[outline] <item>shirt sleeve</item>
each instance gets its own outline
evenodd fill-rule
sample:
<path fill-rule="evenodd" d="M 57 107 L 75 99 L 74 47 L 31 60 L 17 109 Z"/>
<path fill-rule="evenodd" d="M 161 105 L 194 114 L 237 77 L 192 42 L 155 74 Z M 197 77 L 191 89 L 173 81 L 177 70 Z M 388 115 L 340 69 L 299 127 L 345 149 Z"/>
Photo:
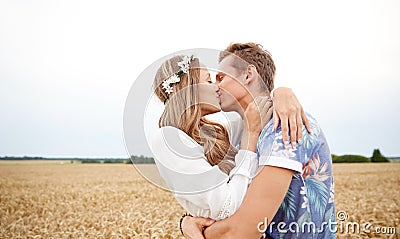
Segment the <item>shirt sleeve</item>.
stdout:
<path fill-rule="evenodd" d="M 182 206 L 193 215 L 209 217 L 217 220 L 222 219 L 233 214 L 239 207 L 247 190 L 248 185 L 255 174 L 258 167 L 257 155 L 253 152 L 245 150 L 240 150 L 235 158 L 236 165 L 228 175 L 219 170 L 218 166 L 211 166 L 206 159 L 204 155 L 203 148 L 183 132 L 173 127 L 162 127 L 155 135 L 153 139 L 152 149 L 155 156 L 155 160 L 161 176 L 164 180 L 169 188 Z"/>
<path fill-rule="evenodd" d="M 302 166 L 301 153 L 300 155 L 301 148 L 299 147 L 292 148 L 292 146 L 286 147 L 284 145 L 282 137 L 282 133 L 280 125 L 276 131 L 273 131 L 271 125 L 261 133 L 258 144 L 257 150 L 259 161 L 259 166 L 272 166 L 284 168 L 292 170 L 298 173 L 302 173 Z"/>

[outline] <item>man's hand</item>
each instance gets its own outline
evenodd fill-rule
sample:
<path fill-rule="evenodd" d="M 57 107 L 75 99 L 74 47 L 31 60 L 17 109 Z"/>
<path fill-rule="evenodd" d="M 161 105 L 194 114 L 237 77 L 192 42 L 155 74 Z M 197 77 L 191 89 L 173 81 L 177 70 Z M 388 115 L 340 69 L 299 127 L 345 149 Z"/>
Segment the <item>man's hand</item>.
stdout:
<path fill-rule="evenodd" d="M 204 239 L 203 232 L 204 228 L 212 225 L 215 221 L 215 220 L 208 218 L 187 216 L 183 218 L 182 223 L 182 231 L 186 239 Z"/>
<path fill-rule="evenodd" d="M 308 120 L 302 106 L 301 105 L 291 89 L 284 87 L 280 87 L 275 89 L 273 98 L 274 110 L 274 129 L 276 130 L 279 125 L 279 122 L 281 122 L 282 131 L 282 135 L 285 146 L 289 146 L 289 126 L 290 128 L 290 137 L 291 143 L 293 147 L 295 146 L 297 141 L 302 138 L 302 128 L 303 122 L 309 134 L 313 132 L 312 131 Z"/>

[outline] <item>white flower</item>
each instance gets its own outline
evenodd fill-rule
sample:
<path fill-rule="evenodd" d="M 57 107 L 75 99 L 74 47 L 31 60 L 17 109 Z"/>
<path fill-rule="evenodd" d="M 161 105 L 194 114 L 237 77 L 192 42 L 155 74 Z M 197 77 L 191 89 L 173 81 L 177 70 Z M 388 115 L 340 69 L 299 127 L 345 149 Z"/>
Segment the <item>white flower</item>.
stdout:
<path fill-rule="evenodd" d="M 329 203 L 333 203 L 334 201 L 334 193 L 332 192 L 330 192 L 330 196 L 328 202 Z"/>
<path fill-rule="evenodd" d="M 189 69 L 189 65 L 184 65 L 184 64 L 180 66 L 181 68 L 180 69 L 183 73 L 187 73 L 188 69 Z"/>
<path fill-rule="evenodd" d="M 185 67 L 187 63 L 185 62 L 187 61 L 183 60 L 179 62 L 178 61 L 177 65 L 182 68 L 183 67 Z"/>
<path fill-rule="evenodd" d="M 162 84 L 162 88 L 164 89 L 168 89 L 166 88 L 170 87 L 170 84 L 168 80 L 165 80 Z"/>
<path fill-rule="evenodd" d="M 272 148 L 271 156 L 276 156 L 286 158 L 292 158 L 296 156 L 296 154 L 292 151 L 296 151 L 296 149 L 292 149 L 291 147 L 287 148 L 280 149 L 283 145 L 282 143 L 278 143 L 274 142 Z"/>
<path fill-rule="evenodd" d="M 172 93 L 173 92 L 173 88 L 170 84 L 179 83 L 181 79 L 180 78 L 179 76 L 181 72 L 186 73 L 188 73 L 187 72 L 189 68 L 189 64 L 192 59 L 192 56 L 184 56 L 182 61 L 181 61 L 177 63 L 180 68 L 180 70 L 176 73 L 167 79 L 162 83 L 162 87 L 168 95 Z"/>
<path fill-rule="evenodd" d="M 189 64 L 191 59 L 192 58 L 188 56 L 184 56 L 182 61 L 181 61 L 177 63 L 180 68 L 181 71 L 185 73 L 187 73 L 188 68 L 189 70 Z"/>
<path fill-rule="evenodd" d="M 302 195 L 306 195 L 307 191 L 305 186 L 301 186 L 300 194 Z"/>
<path fill-rule="evenodd" d="M 191 59 L 191 57 L 190 57 L 186 55 L 185 55 L 183 59 L 186 63 L 187 61 L 187 65 L 190 61 Z"/>
<path fill-rule="evenodd" d="M 180 82 L 180 77 L 177 75 L 175 74 L 169 78 L 168 81 L 173 84 L 174 83 Z"/>
<path fill-rule="evenodd" d="M 165 88 L 165 91 L 168 95 L 172 93 L 173 91 L 173 87 L 171 86 L 167 86 L 169 87 Z"/>
<path fill-rule="evenodd" d="M 274 141 L 272 147 L 272 151 L 277 151 L 284 145 L 281 143 L 276 142 L 278 141 Z"/>
<path fill-rule="evenodd" d="M 180 64 L 185 65 L 189 65 L 189 63 L 191 59 L 192 58 L 188 56 L 186 55 L 185 55 L 182 60 L 182 61 L 177 64 L 180 66 Z"/>
<path fill-rule="evenodd" d="M 306 196 L 302 197 L 304 198 L 304 202 L 302 203 L 301 208 L 307 208 L 309 204 L 308 202 L 308 198 Z"/>
<path fill-rule="evenodd" d="M 334 201 L 334 183 L 332 183 L 330 189 L 330 196 L 328 202 L 329 203 L 333 203 Z"/>

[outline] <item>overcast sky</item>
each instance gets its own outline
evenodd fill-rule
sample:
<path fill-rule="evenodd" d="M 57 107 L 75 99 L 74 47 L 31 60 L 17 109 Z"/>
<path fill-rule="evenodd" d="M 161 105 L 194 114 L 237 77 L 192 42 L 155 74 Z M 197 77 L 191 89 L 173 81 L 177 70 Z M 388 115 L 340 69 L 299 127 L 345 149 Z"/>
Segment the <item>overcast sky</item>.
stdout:
<path fill-rule="evenodd" d="M 352 1 L 243 1 L 236 3 L 229 1 L 82 1 L 44 1 L 0 1 L 0 156 L 15 155 L 75 157 L 128 157 L 124 144 L 122 123 L 125 100 L 134 81 L 145 68 L 161 57 L 176 51 L 191 48 L 205 48 L 222 49 L 232 42 L 258 42 L 271 52 L 277 66 L 277 85 L 292 87 L 304 108 L 318 119 L 328 139 L 332 153 L 371 155 L 374 148 L 379 148 L 385 156 L 400 156 L 399 134 L 400 102 L 398 94 L 400 86 L 400 1 Z"/>

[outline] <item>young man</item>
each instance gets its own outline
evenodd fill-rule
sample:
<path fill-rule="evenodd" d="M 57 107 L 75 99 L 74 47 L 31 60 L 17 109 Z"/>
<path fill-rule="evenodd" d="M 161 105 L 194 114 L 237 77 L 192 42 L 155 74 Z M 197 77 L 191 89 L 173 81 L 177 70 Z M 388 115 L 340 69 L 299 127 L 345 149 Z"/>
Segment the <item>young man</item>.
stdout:
<path fill-rule="evenodd" d="M 331 155 L 324 136 L 315 119 L 308 115 L 313 134 L 309 134 L 305 128 L 302 129 L 302 136 L 297 146 L 293 141 L 291 147 L 283 137 L 281 125 L 275 131 L 272 121 L 267 124 L 260 135 L 256 151 L 260 168 L 259 173 L 251 183 L 241 206 L 233 216 L 215 223 L 205 229 L 204 233 L 205 239 L 242 238 L 258 238 L 262 235 L 267 238 L 335 238 L 335 225 L 334 190 Z M 235 111 L 242 115 L 244 111 L 256 96 L 268 96 L 274 85 L 275 66 L 270 54 L 254 43 L 232 44 L 220 56 L 220 72 L 217 77 L 217 83 L 221 90 L 221 108 L 225 111 Z M 183 223 L 183 232 L 212 224 L 205 219 L 185 217 Z"/>

